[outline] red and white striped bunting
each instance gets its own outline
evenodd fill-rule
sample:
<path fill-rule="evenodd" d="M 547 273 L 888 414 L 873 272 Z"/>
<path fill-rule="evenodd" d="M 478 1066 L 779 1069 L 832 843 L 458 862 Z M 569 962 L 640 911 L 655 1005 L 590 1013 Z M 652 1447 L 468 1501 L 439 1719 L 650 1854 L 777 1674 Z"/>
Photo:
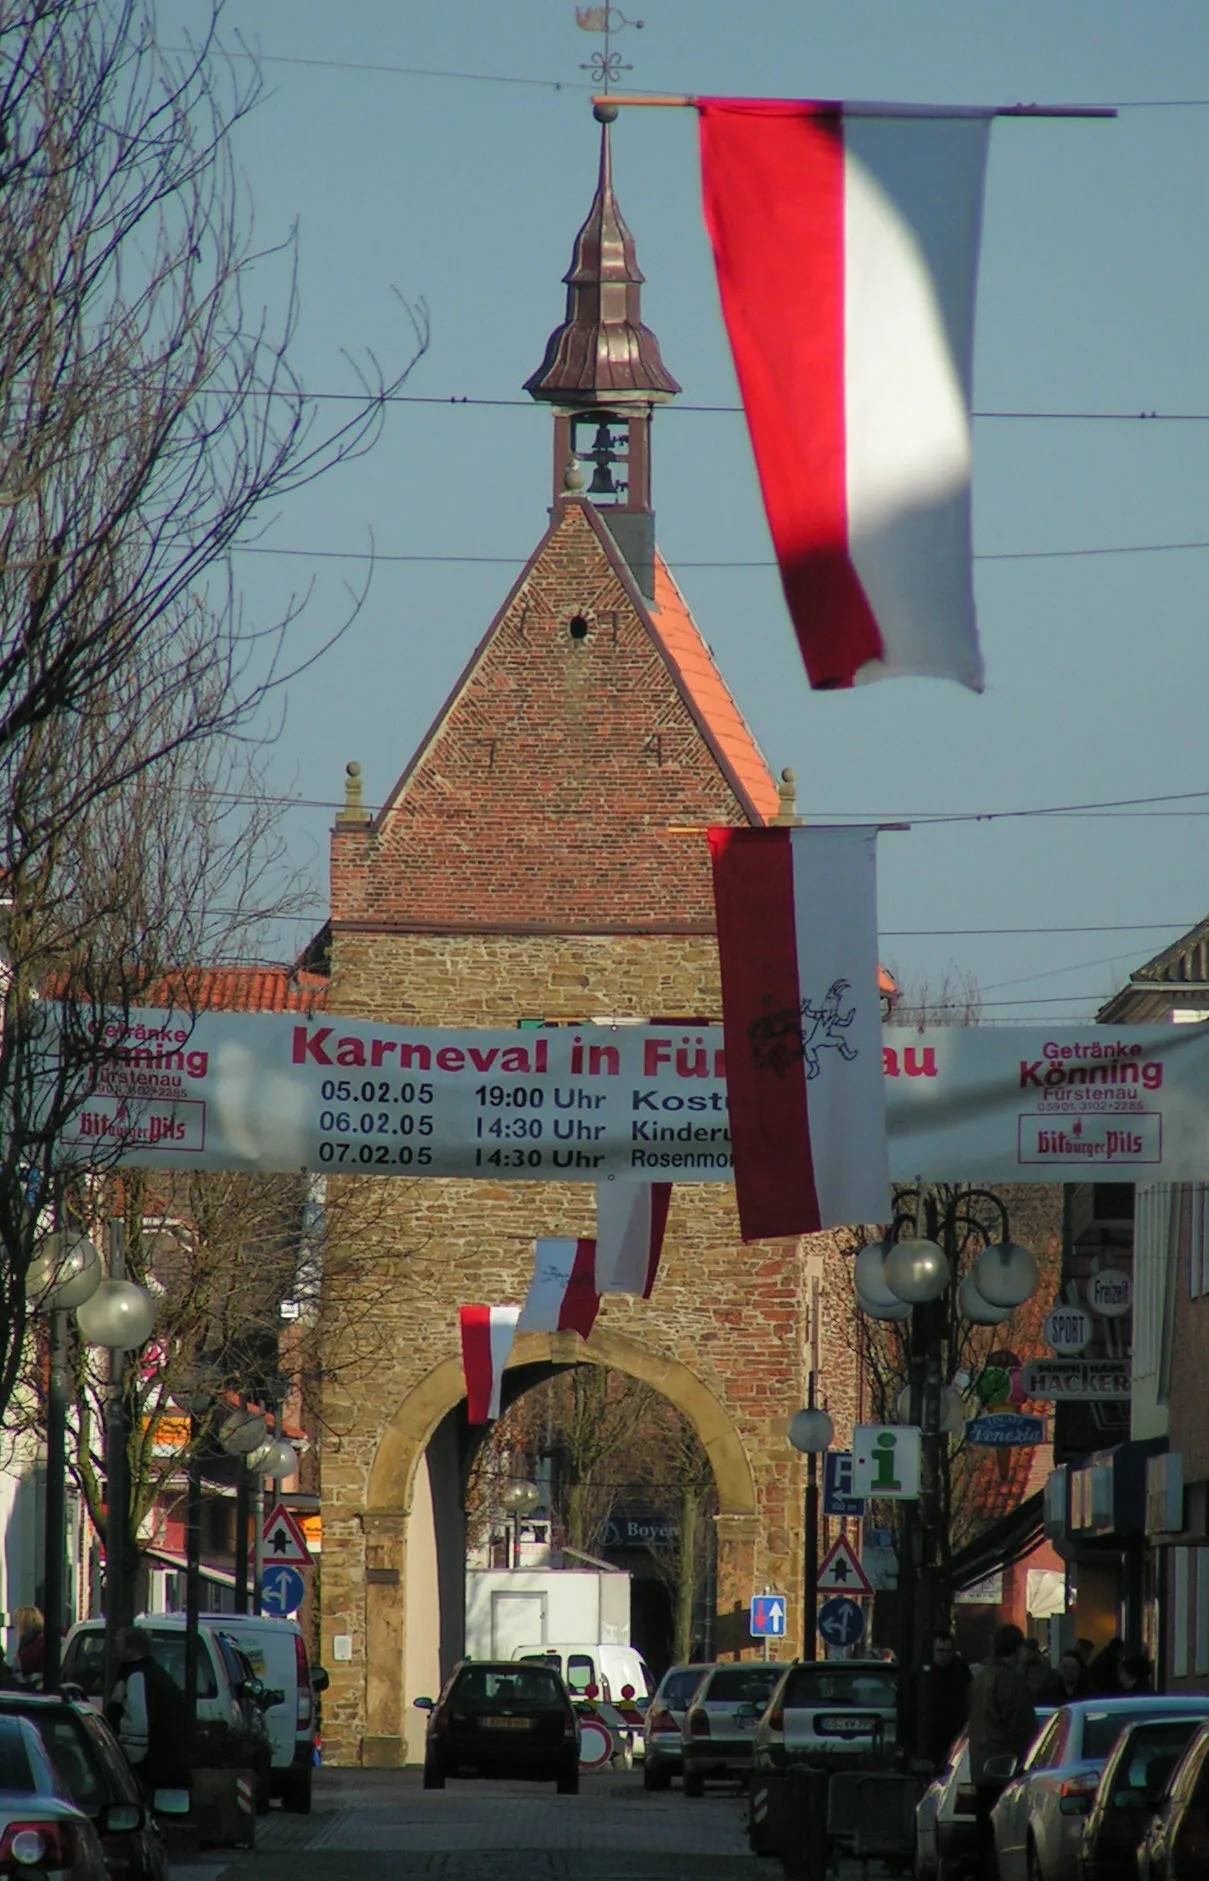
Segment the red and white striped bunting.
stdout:
<path fill-rule="evenodd" d="M 471 1304 L 459 1308 L 460 1329 L 467 1402 L 468 1421 L 473 1424 L 492 1422 L 500 1416 L 502 1376 L 514 1341 L 520 1309 L 514 1306 Z"/>
<path fill-rule="evenodd" d="M 624 1293 L 650 1299 L 659 1266 L 670 1203 L 671 1183 L 646 1183 L 617 1177 L 596 1184 L 596 1285 L 600 1292 Z"/>

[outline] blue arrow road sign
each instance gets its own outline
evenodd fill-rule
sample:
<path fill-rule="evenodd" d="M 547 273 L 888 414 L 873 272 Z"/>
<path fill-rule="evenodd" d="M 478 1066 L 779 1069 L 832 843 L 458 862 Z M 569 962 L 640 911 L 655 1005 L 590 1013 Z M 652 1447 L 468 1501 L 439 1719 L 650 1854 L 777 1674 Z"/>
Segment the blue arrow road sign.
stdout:
<path fill-rule="evenodd" d="M 750 1634 L 752 1638 L 769 1637 L 780 1637 L 785 1634 L 786 1604 L 784 1595 L 774 1593 L 752 1596 L 750 1607 Z"/>
<path fill-rule="evenodd" d="M 261 1588 L 262 1607 L 266 1613 L 278 1617 L 292 1615 L 301 1605 L 306 1591 L 303 1576 L 296 1568 L 286 1564 L 270 1563 L 265 1566 L 262 1573 Z"/>
<path fill-rule="evenodd" d="M 846 1647 L 854 1644 L 862 1638 L 865 1628 L 864 1614 L 859 1604 L 843 1596 L 836 1596 L 825 1601 L 819 1611 L 817 1624 L 820 1635 L 828 1645 Z"/>
<path fill-rule="evenodd" d="M 827 1451 L 824 1456 L 823 1511 L 827 1517 L 862 1517 L 865 1513 L 865 1500 L 852 1493 L 852 1451 Z"/>

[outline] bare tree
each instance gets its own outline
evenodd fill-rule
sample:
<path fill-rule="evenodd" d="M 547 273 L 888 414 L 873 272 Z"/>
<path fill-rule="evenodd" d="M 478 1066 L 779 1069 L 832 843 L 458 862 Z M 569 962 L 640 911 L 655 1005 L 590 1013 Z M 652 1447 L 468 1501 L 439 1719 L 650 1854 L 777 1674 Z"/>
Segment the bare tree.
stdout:
<path fill-rule="evenodd" d="M 268 825 L 241 735 L 261 726 L 276 691 L 298 666 L 289 656 L 298 604 L 273 621 L 249 621 L 231 572 L 231 554 L 272 504 L 370 448 L 401 373 L 384 376 L 370 359 L 341 422 L 324 430 L 288 362 L 297 309 L 292 284 L 276 324 L 255 307 L 256 270 L 276 260 L 293 280 L 290 242 L 274 256 L 255 248 L 232 153 L 232 133 L 260 94 L 254 66 L 225 60 L 218 40 L 221 0 L 206 1 L 194 49 L 172 53 L 160 43 L 152 0 L 0 0 L 0 891 L 5 896 L 0 1100 L 0 1413 L 17 1377 L 25 1320 L 24 1274 L 56 1189 L 106 1158 L 72 1141 L 72 1124 L 131 1008 L 167 969 L 245 945 L 256 915 L 281 897 L 262 893 Z M 407 369 L 426 343 L 423 309 L 414 314 Z"/>

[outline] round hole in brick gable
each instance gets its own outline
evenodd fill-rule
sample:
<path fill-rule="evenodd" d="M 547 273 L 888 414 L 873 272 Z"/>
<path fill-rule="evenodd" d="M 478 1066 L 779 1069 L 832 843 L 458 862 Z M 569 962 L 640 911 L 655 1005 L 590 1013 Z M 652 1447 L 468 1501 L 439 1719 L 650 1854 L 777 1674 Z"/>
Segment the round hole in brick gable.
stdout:
<path fill-rule="evenodd" d="M 575 615 L 570 620 L 568 630 L 571 638 L 577 642 L 583 642 L 589 635 L 589 624 L 586 618 L 581 615 Z"/>

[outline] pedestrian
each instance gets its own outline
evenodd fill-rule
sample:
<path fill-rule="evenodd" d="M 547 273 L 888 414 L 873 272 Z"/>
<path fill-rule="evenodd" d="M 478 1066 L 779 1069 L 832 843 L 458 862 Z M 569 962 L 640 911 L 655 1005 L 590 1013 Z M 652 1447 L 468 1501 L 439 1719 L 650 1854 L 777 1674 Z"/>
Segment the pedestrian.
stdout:
<path fill-rule="evenodd" d="M 1091 1661 L 1088 1667 L 1089 1695 L 1100 1697 L 1119 1696 L 1122 1690 L 1120 1679 L 1120 1664 L 1125 1652 L 1124 1641 L 1118 1636 L 1114 1636 Z"/>
<path fill-rule="evenodd" d="M 1123 1655 L 1118 1670 L 1121 1692 L 1141 1694 L 1153 1692 L 1153 1666 L 1144 1651 Z"/>
<path fill-rule="evenodd" d="M 986 1873 L 994 1875 L 997 1868 L 991 1811 L 1010 1778 L 1007 1767 L 1024 1756 L 1036 1732 L 1036 1713 L 1022 1665 L 1026 1641 L 1019 1627 L 1009 1623 L 1000 1626 L 995 1633 L 992 1656 L 975 1677 L 971 1688 L 968 1728 L 971 1780 L 975 1788 L 976 1831 L 980 1860 Z M 987 1763 L 997 1759 L 1002 1767 L 988 1772 Z"/>
<path fill-rule="evenodd" d="M 43 1614 L 35 1605 L 18 1607 L 14 1614 L 13 1622 L 18 1638 L 15 1660 L 15 1668 L 19 1681 L 25 1685 L 40 1686 L 42 1681 L 45 1639 Z"/>
<path fill-rule="evenodd" d="M 1090 1696 L 1090 1688 L 1084 1662 L 1076 1650 L 1069 1649 L 1061 1654 L 1058 1667 L 1036 1700 L 1037 1704 L 1048 1707 L 1058 1707 Z"/>
<path fill-rule="evenodd" d="M 965 1726 L 969 1711 L 971 1668 L 957 1652 L 953 1634 L 946 1629 L 937 1629 L 933 1634 L 930 1664 L 916 1670 L 899 1687 L 897 1702 L 897 1746 L 908 1764 L 923 1763 L 933 1772 L 945 1766 L 952 1743 Z"/>
<path fill-rule="evenodd" d="M 1023 1669 L 1034 1704 L 1040 1702 L 1040 1694 L 1053 1679 L 1054 1671 L 1051 1660 L 1042 1652 L 1038 1639 L 1029 1636 L 1025 1642 Z"/>
<path fill-rule="evenodd" d="M 119 1630 L 114 1647 L 122 1675 L 112 1694 L 110 1716 L 116 1714 L 119 1739 L 142 1784 L 148 1801 L 153 1801 L 156 1788 L 188 1788 L 188 1721 L 184 1696 L 171 1675 L 152 1658 L 152 1637 L 146 1629 L 134 1625 Z"/>

